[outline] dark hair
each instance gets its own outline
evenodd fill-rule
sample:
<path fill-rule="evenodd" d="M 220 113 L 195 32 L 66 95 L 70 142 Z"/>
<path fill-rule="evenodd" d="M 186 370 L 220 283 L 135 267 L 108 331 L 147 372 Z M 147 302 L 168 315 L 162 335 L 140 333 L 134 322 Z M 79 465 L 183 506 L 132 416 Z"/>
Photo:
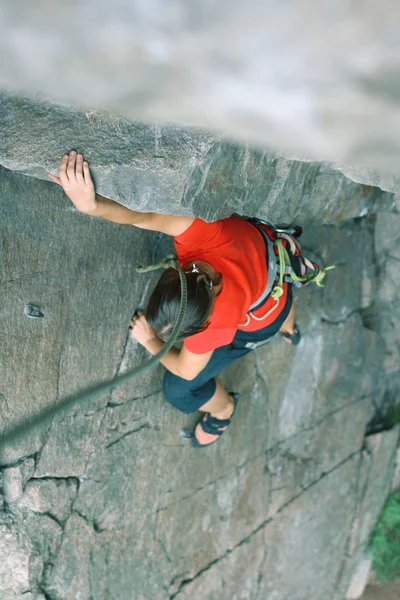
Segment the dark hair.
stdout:
<path fill-rule="evenodd" d="M 178 318 L 180 306 L 181 288 L 179 275 L 177 270 L 169 267 L 162 275 L 150 297 L 148 304 L 146 317 L 149 324 L 161 340 L 166 341 Z M 208 325 L 208 320 L 211 314 L 214 298 L 212 290 L 213 280 L 209 274 L 204 272 L 196 273 L 185 273 L 187 285 L 188 300 L 184 318 L 180 330 L 178 340 L 182 340 L 206 329 Z"/>

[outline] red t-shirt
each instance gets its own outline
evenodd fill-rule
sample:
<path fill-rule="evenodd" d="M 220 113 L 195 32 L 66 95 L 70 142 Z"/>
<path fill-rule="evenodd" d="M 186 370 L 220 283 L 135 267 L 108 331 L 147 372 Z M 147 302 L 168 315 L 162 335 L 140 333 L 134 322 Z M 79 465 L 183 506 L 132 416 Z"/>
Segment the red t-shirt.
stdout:
<path fill-rule="evenodd" d="M 287 284 L 284 284 L 284 293 L 277 308 L 263 320 L 257 321 L 251 318 L 246 326 L 248 308 L 262 295 L 267 283 L 266 248 L 262 235 L 253 225 L 235 215 L 225 219 L 210 223 L 197 218 L 184 233 L 173 238 L 180 266 L 191 261 L 202 260 L 208 263 L 222 275 L 222 290 L 215 299 L 212 313 L 207 329 L 185 339 L 184 344 L 191 353 L 202 354 L 228 344 L 232 341 L 237 330 L 254 331 L 266 327 L 276 319 L 285 306 L 287 293 Z M 270 296 L 267 302 L 253 314 L 257 317 L 263 317 L 275 304 L 275 300 Z"/>

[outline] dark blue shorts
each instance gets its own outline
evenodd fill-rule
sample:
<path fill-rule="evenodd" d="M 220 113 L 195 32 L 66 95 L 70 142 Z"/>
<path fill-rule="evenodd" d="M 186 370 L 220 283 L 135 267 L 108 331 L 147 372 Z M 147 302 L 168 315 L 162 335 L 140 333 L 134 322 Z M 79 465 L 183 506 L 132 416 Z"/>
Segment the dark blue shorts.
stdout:
<path fill-rule="evenodd" d="M 245 347 L 248 342 L 255 343 L 268 340 L 276 335 L 289 313 L 292 303 L 292 285 L 289 284 L 286 304 L 276 321 L 264 328 L 253 332 L 237 331 L 231 343 L 216 349 L 207 365 L 194 379 L 189 381 L 179 377 L 167 371 L 164 378 L 163 391 L 167 400 L 179 410 L 187 414 L 193 413 L 210 400 L 214 394 L 216 389 L 215 376 L 237 359 L 249 353 L 251 349 Z"/>

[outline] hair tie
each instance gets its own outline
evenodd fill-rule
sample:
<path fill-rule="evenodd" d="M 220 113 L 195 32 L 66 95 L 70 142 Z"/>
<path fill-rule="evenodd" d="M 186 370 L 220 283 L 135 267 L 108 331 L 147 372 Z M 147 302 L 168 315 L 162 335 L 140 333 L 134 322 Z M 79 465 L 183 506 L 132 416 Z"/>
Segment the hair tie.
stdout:
<path fill-rule="evenodd" d="M 199 273 L 196 278 L 196 283 L 199 284 L 203 284 L 211 290 L 212 290 L 213 286 L 213 281 L 211 277 L 208 273 L 203 272 L 199 272 Z"/>

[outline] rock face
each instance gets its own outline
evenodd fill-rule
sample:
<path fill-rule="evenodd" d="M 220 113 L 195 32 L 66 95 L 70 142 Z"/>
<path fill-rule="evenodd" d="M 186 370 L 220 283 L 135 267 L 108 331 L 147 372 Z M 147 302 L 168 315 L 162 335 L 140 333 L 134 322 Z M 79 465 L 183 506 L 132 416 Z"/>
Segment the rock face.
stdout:
<path fill-rule="evenodd" d="M 94 114 L 2 94 L 0 98 L 0 118 L 6 133 L 0 144 L 0 164 L 28 175 L 48 180 L 47 171 L 57 172 L 60 156 L 71 149 L 84 152 L 91 166 L 98 192 L 137 210 L 158 210 L 165 213 L 194 214 L 210 220 L 227 216 L 235 212 L 250 215 L 256 214 L 276 222 L 287 219 L 299 219 L 305 222 L 332 223 L 364 215 L 369 211 L 375 210 L 375 204 L 388 206 L 392 200 L 392 196 L 370 186 L 357 185 L 328 165 L 285 159 L 274 154 L 221 140 L 221 136 L 198 129 L 156 125 L 152 123 L 135 123 L 105 114 Z"/>
<path fill-rule="evenodd" d="M 151 118 L 165 122 L 200 124 L 244 140 L 250 139 L 275 150 L 314 160 L 331 160 L 342 164 L 365 166 L 399 176 L 399 43 L 398 24 L 400 9 L 395 0 L 383 0 L 378 5 L 371 0 L 363 3 L 362 10 L 345 0 L 322 0 L 313 6 L 306 0 L 296 0 L 289 5 L 279 2 L 221 0 L 217 3 L 194 0 L 177 0 L 172 5 L 159 0 L 148 2 L 83 0 L 79 5 L 61 2 L 39 3 L 21 0 L 17 3 L 5 3 L 1 10 L 0 53 L 6 57 L 0 67 L 0 84 L 3 89 L 39 93 L 50 99 L 98 109 L 111 109 L 133 119 Z"/>
<path fill-rule="evenodd" d="M 57 186 L 43 180 L 47 169 L 55 169 L 60 154 L 74 147 L 87 153 L 99 191 L 139 209 L 195 214 L 211 220 L 235 212 L 259 214 L 272 220 L 297 220 L 305 227 L 304 244 L 322 265 L 336 263 L 324 289 L 306 287 L 295 296 L 303 339 L 297 349 L 279 340 L 254 352 L 223 373 L 224 384 L 241 392 L 241 401 L 231 430 L 215 445 L 199 453 L 178 436 L 182 426 L 192 426 L 198 417 L 179 414 L 161 396 L 162 366 L 117 390 L 60 416 L 17 442 L 1 449 L 0 596 L 6 600 L 184 600 L 195 597 L 204 600 L 322 600 L 344 600 L 359 569 L 370 534 L 391 487 L 400 429 L 380 430 L 376 418 L 395 393 L 398 377 L 397 310 L 400 287 L 394 269 L 398 213 L 376 212 L 390 205 L 391 197 L 377 189 L 357 185 L 323 164 L 291 161 L 220 140 L 218 136 L 200 130 L 119 123 L 86 116 L 76 110 L 1 97 L 8 137 L 2 140 L 0 179 L 1 262 L 0 421 L 5 427 L 87 385 L 114 376 L 144 360 L 145 352 L 128 336 L 127 328 L 133 310 L 144 303 L 159 274 L 136 275 L 135 265 L 156 262 L 171 250 L 171 241 L 164 236 L 91 218 L 76 212 Z M 44 318 L 28 320 L 23 311 L 27 303 L 39 305 Z M 388 322 L 383 311 L 394 313 Z"/>

